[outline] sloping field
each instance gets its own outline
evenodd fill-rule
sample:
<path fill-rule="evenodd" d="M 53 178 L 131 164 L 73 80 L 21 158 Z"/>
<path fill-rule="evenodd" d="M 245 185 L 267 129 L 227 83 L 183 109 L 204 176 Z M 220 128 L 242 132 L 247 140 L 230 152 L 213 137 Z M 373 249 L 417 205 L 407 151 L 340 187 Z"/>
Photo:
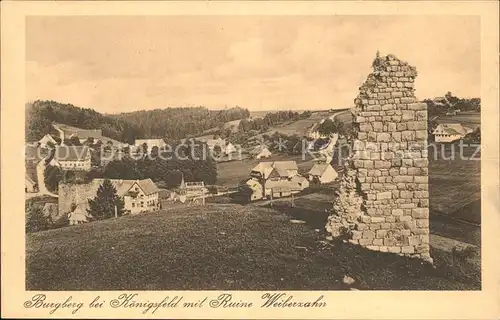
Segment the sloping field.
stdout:
<path fill-rule="evenodd" d="M 270 209 L 232 205 L 209 206 L 167 210 L 154 213 L 125 217 L 26 235 L 26 290 L 267 290 L 332 290 L 347 289 L 341 279 L 347 274 L 356 280 L 355 286 L 359 289 L 379 289 L 414 290 L 443 289 L 452 290 L 480 288 L 478 274 L 455 276 L 446 261 L 446 254 L 442 252 L 433 252 L 437 265 L 436 269 L 415 259 L 404 258 L 394 254 L 369 251 L 360 247 L 342 243 L 324 241 L 324 236 L 307 225 L 290 223 L 290 216 Z"/>
<path fill-rule="evenodd" d="M 480 118 L 480 113 L 462 113 L 457 115 L 451 116 L 441 116 L 436 119 L 438 123 L 459 123 L 467 127 L 474 129 L 480 126 L 481 119 Z"/>

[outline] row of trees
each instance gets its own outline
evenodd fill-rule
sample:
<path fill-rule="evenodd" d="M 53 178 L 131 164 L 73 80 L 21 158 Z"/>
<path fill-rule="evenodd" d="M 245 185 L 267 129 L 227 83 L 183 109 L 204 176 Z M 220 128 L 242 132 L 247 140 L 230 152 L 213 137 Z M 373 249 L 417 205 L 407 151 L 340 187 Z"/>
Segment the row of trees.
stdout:
<path fill-rule="evenodd" d="M 249 119 L 244 119 L 240 121 L 239 128 L 240 131 L 247 132 L 253 130 L 263 132 L 267 131 L 271 127 L 275 125 L 283 123 L 289 121 L 295 121 L 308 118 L 311 116 L 311 112 L 307 111 L 300 113 L 288 110 L 290 111 L 280 111 L 272 113 L 267 113 L 263 118 Z"/>
<path fill-rule="evenodd" d="M 89 172 L 71 171 L 62 170 L 56 166 L 47 165 L 45 169 L 45 184 L 50 192 L 57 192 L 59 182 L 72 183 L 87 183 L 97 178 L 122 179 L 144 179 L 151 178 L 153 181 L 161 183 L 168 187 L 178 187 L 183 177 L 186 182 L 193 181 L 202 181 L 206 184 L 215 184 L 217 180 L 217 169 L 216 162 L 205 144 L 199 143 L 194 145 L 188 145 L 180 147 L 172 146 L 177 152 L 168 153 L 157 148 L 149 155 L 145 152 L 142 157 L 132 158 L 129 154 L 124 154 L 122 158 L 110 161 L 103 169 L 93 169 Z M 100 162 L 98 153 L 99 149 L 92 152 L 92 162 Z"/>
<path fill-rule="evenodd" d="M 440 116 L 444 115 L 449 112 L 459 110 L 462 112 L 480 112 L 481 108 L 481 98 L 461 98 L 454 96 L 451 92 L 447 92 L 442 99 L 425 99 L 424 101 L 428 107 L 428 114 L 430 119 L 436 116 Z"/>
<path fill-rule="evenodd" d="M 30 141 L 37 141 L 46 134 L 58 134 L 52 126 L 52 122 L 64 124 L 84 129 L 90 129 L 101 128 L 104 136 L 120 141 L 132 144 L 136 138 L 151 138 L 156 137 L 160 138 L 177 139 L 183 138 L 189 135 L 198 135 L 208 129 L 215 128 L 226 122 L 246 118 L 250 115 L 248 110 L 238 107 L 215 111 L 203 107 L 189 108 L 171 108 L 132 112 L 115 115 L 104 115 L 92 109 L 80 108 L 70 104 L 64 104 L 54 101 L 44 101 L 38 100 L 26 105 L 26 139 Z"/>

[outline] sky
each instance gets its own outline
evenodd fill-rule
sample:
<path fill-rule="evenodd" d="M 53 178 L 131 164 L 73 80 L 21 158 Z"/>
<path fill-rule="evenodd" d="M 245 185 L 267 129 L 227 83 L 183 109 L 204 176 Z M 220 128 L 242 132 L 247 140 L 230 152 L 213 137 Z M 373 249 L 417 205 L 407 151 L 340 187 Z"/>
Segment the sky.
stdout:
<path fill-rule="evenodd" d="M 297 110 L 339 108 L 351 107 L 361 85 L 371 71 L 371 64 L 378 50 L 383 54 L 393 54 L 417 68 L 416 96 L 421 99 L 444 95 L 448 90 L 460 97 L 480 97 L 480 19 L 473 16 L 331 16 L 51 16 L 31 16 L 26 19 L 26 100 L 54 100 L 107 113 L 113 113 L 181 106 L 204 106 L 211 109 L 239 106 L 255 111 L 262 110 L 291 109 Z"/>

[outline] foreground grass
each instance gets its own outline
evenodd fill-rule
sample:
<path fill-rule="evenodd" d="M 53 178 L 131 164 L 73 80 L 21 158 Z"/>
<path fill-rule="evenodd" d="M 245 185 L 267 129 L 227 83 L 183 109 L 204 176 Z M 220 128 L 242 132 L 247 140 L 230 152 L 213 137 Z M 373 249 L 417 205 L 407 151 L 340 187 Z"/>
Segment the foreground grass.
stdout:
<path fill-rule="evenodd" d="M 198 208 L 165 210 L 160 212 L 126 217 L 27 235 L 26 271 L 26 285 L 28 290 L 209 290 L 332 290 L 347 289 L 341 280 L 346 274 L 357 280 L 354 285 L 357 289 L 442 290 L 480 289 L 479 271 L 470 272 L 470 266 L 444 252 L 433 251 L 437 269 L 418 260 L 387 253 L 373 252 L 360 247 L 342 243 L 324 241 L 324 235 L 305 224 L 291 224 L 289 216 L 274 210 L 249 206 L 227 205 L 207 206 Z"/>

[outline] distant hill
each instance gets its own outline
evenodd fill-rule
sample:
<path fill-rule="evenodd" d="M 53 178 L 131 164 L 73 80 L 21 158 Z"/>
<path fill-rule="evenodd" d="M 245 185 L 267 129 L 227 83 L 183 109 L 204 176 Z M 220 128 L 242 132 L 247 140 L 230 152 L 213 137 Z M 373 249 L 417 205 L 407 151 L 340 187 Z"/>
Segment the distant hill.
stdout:
<path fill-rule="evenodd" d="M 173 140 L 181 139 L 189 135 L 198 135 L 208 129 L 216 127 L 223 127 L 224 123 L 250 117 L 248 110 L 237 107 L 220 110 L 209 110 L 203 107 L 187 108 L 172 108 L 149 110 L 143 110 L 134 112 L 117 114 L 102 114 L 92 109 L 79 107 L 54 101 L 44 101 L 39 100 L 26 104 L 26 117 L 25 128 L 27 141 L 37 141 L 46 134 L 54 133 L 52 126 L 53 122 L 67 125 L 83 129 L 101 129 L 104 136 L 123 142 L 132 143 L 138 138 L 162 138 Z"/>

